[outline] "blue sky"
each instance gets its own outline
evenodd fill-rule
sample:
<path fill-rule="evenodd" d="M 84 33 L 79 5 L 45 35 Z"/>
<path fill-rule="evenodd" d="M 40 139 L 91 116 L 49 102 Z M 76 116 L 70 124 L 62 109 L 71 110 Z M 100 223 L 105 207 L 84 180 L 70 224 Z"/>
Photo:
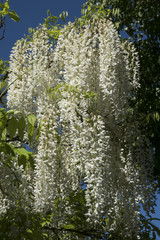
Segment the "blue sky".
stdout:
<path fill-rule="evenodd" d="M 9 60 L 9 58 L 10 52 L 13 46 L 16 41 L 17 40 L 28 34 L 28 28 L 32 27 L 33 28 L 38 26 L 39 24 L 44 22 L 44 18 L 48 17 L 47 16 L 47 10 L 49 9 L 52 14 L 53 15 L 57 16 L 64 11 L 68 11 L 69 15 L 66 21 L 74 21 L 75 17 L 80 17 L 81 15 L 81 8 L 82 4 L 86 2 L 86 0 L 45 0 L 10 0 L 10 8 L 16 11 L 20 18 L 20 22 L 18 23 L 15 22 L 6 17 L 6 21 L 5 38 L 1 41 L 0 42 L 0 57 L 4 60 Z M 158 204 L 160 201 L 160 197 L 158 201 L 157 200 L 157 205 L 159 205 L 156 209 L 156 214 L 153 215 L 153 217 L 159 217 L 160 219 L 160 204 Z M 153 222 L 159 227 L 160 223 L 156 222 Z M 157 236 L 157 240 L 160 239 Z"/>
<path fill-rule="evenodd" d="M 31 27 L 33 28 L 38 26 L 39 24 L 44 22 L 44 18 L 48 17 L 47 16 L 47 10 L 49 9 L 52 15 L 57 16 L 64 11 L 68 11 L 69 15 L 66 21 L 74 21 L 75 17 L 80 17 L 81 15 L 81 8 L 82 4 L 86 2 L 85 0 L 30 0 L 10 0 L 10 8 L 16 11 L 20 18 L 20 22 L 18 23 L 15 22 L 10 20 L 9 17 L 6 17 L 6 24 L 5 37 L 0 43 L 0 57 L 4 60 L 8 60 L 11 49 L 13 46 L 16 40 L 22 38 L 23 36 L 28 34 L 28 28 Z"/>

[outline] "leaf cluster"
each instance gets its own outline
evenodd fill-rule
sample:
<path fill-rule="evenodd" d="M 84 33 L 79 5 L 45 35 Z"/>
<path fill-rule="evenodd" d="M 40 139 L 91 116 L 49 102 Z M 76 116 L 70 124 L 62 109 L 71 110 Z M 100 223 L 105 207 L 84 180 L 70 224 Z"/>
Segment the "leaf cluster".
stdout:
<path fill-rule="evenodd" d="M 36 126 L 35 127 L 36 117 L 33 115 L 29 115 L 26 120 L 20 111 L 12 110 L 8 110 L 7 112 L 5 108 L 1 108 L 0 111 L 0 152 L 2 152 L 6 154 L 9 154 L 11 158 L 17 156 L 18 158 L 18 162 L 19 166 L 23 165 L 24 169 L 29 166 L 33 169 L 34 169 L 34 165 L 33 154 L 29 146 L 33 140 L 33 135 L 35 134 L 35 130 Z M 24 139 L 24 135 L 27 131 L 28 132 L 28 136 L 29 142 L 28 142 Z M 36 140 L 38 140 L 38 133 L 36 136 Z"/>
<path fill-rule="evenodd" d="M 1 11 L 0 12 L 0 16 L 5 17 L 7 14 L 10 18 L 11 19 L 15 21 L 15 22 L 19 22 L 20 20 L 19 16 L 18 15 L 14 10 L 10 10 L 9 2 L 10 4 L 9 0 L 5 0 L 7 1 L 3 4 L 4 3 L 0 3 L 0 7 Z"/>
<path fill-rule="evenodd" d="M 134 94 L 135 97 L 131 103 L 131 107 L 133 108 L 135 113 L 140 120 L 142 129 L 148 130 L 148 135 L 152 144 L 154 149 L 155 159 L 155 168 L 154 175 L 155 179 L 159 181 L 159 187 L 160 185 L 160 152 L 159 148 L 160 140 L 160 124 L 159 120 L 160 108 L 160 43 L 160 0 L 154 0 L 152 1 L 148 0 L 115 0 L 88 0 L 83 6 L 84 11 L 89 8 L 92 9 L 96 8 L 106 10 L 106 19 L 108 16 L 108 10 L 110 19 L 111 18 L 120 34 L 129 41 L 133 42 L 138 52 L 140 61 L 140 83 L 141 87 Z"/>

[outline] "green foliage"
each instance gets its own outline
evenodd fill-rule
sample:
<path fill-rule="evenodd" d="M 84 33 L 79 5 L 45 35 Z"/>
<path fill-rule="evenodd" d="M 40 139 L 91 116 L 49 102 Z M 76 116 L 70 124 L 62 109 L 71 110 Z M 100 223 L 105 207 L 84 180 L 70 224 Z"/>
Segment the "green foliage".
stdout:
<path fill-rule="evenodd" d="M 2 59 L 0 59 L 0 75 L 4 75 L 8 72 L 9 68 L 8 65 L 8 61 L 2 61 Z"/>
<path fill-rule="evenodd" d="M 80 18 L 76 19 L 75 20 L 74 24 L 76 28 L 79 27 L 84 27 L 82 26 L 88 22 L 88 20 L 92 19 L 93 14 L 98 16 L 101 17 L 107 17 L 105 16 L 109 17 L 110 15 L 110 9 L 105 10 L 103 6 L 87 5 L 87 7 L 86 8 L 82 8 L 81 12 L 82 14 L 82 16 Z"/>
<path fill-rule="evenodd" d="M 160 124 L 159 120 L 160 106 L 160 38 L 160 1 L 156 0 L 155 1 L 137 0 L 132 1 L 124 0 L 87 0 L 87 2 L 84 6 L 85 11 L 96 8 L 101 9 L 103 8 L 106 13 L 106 17 L 108 17 L 108 11 L 110 12 L 109 17 L 111 17 L 115 25 L 119 32 L 123 34 L 128 40 L 134 42 L 135 45 L 139 54 L 140 62 L 140 82 L 141 86 L 138 90 L 134 95 L 134 99 L 131 104 L 131 106 L 134 110 L 134 112 L 142 123 L 142 128 L 148 131 L 148 134 L 155 150 L 155 170 L 154 175 L 156 179 L 160 182 L 160 152 L 159 148 L 160 142 Z"/>
<path fill-rule="evenodd" d="M 43 19 L 45 20 L 44 24 L 47 28 L 48 29 L 47 34 L 48 32 L 49 38 L 54 42 L 52 43 L 56 43 L 56 42 L 58 38 L 61 33 L 60 33 L 64 23 L 66 23 L 66 17 L 68 17 L 68 13 L 67 11 L 63 11 L 59 16 L 60 17 L 55 16 L 51 14 L 50 10 L 48 10 L 47 13 L 47 18 Z M 61 24 L 61 20 L 60 22 L 61 19 L 63 23 L 63 24 Z"/>
<path fill-rule="evenodd" d="M 34 133 L 34 130 L 36 119 L 35 115 L 31 114 L 32 115 L 27 116 L 28 120 L 28 135 L 30 143 L 32 142 L 32 138 Z"/>
<path fill-rule="evenodd" d="M 4 142 L 0 142 L 0 152 L 2 152 L 6 154 L 10 154 L 11 156 L 15 156 L 14 150 L 11 144 L 6 143 Z"/>
<path fill-rule="evenodd" d="M 37 239 L 44 240 L 48 239 L 53 240 L 59 240 L 66 239 L 67 236 L 70 239 L 76 239 L 78 236 L 80 240 L 81 239 L 107 239 L 107 233 L 104 232 L 102 226 L 98 225 L 94 227 L 89 225 L 86 221 L 86 217 L 85 215 L 87 211 L 85 204 L 84 191 L 80 190 L 78 193 L 74 192 L 69 196 L 67 200 L 69 204 L 75 203 L 74 207 L 75 209 L 74 215 L 69 214 L 66 217 L 66 224 L 60 224 L 56 227 L 52 227 L 52 223 L 53 223 L 56 216 L 55 212 L 49 212 L 45 215 L 38 213 L 34 213 L 30 211 L 26 212 L 23 208 L 11 209 L 7 210 L 6 214 L 0 218 L 0 238 L 5 240 L 10 239 L 16 240 L 21 239 L 26 240 L 28 239 L 33 240 Z"/>
<path fill-rule="evenodd" d="M 4 3 L 0 3 L 0 29 L 4 29 L 2 31 L 2 35 L 0 39 L 1 41 L 4 37 L 5 29 L 5 17 L 7 14 L 10 18 L 11 19 L 17 22 L 21 20 L 20 19 L 16 12 L 14 10 L 10 10 L 9 4 L 9 0 L 5 0 L 7 1 Z"/>
<path fill-rule="evenodd" d="M 32 138 L 34 131 L 34 126 L 36 119 L 35 115 L 34 118 L 32 115 L 28 116 L 28 120 L 27 122 L 20 111 L 8 110 L 7 112 L 5 108 L 1 108 L 0 111 L 0 152 L 4 152 L 6 154 L 10 154 L 11 158 L 17 156 L 18 156 L 18 163 L 19 165 L 23 165 L 24 169 L 28 166 L 28 163 L 32 169 L 34 168 L 33 153 L 21 147 L 23 144 L 23 140 L 24 132 L 28 127 L 28 132 L 29 138 Z M 21 146 L 19 147 L 15 147 L 15 146 L 11 144 L 13 142 L 19 142 Z"/>
<path fill-rule="evenodd" d="M 4 108 L 5 104 L 5 100 L 4 99 L 5 95 L 5 91 L 7 84 L 8 71 L 9 69 L 8 65 L 8 61 L 2 61 L 2 59 L 0 59 L 0 96 L 1 94 L 0 101 L 0 102 Z"/>
<path fill-rule="evenodd" d="M 59 16 L 65 24 L 66 21 L 65 18 L 68 17 L 68 12 L 66 11 L 67 12 L 63 11 Z"/>
<path fill-rule="evenodd" d="M 9 119 L 8 123 L 8 127 L 7 127 L 10 137 L 13 138 L 16 132 L 18 125 L 18 123 L 15 117 L 11 117 L 13 118 Z"/>
<path fill-rule="evenodd" d="M 20 20 L 19 16 L 17 14 L 14 10 L 10 10 L 9 4 L 9 0 L 5 0 L 7 1 L 3 4 L 4 3 L 0 3 L 0 7 L 2 10 L 0 12 L 0 16 L 4 17 L 4 16 L 8 15 L 10 18 L 11 19 L 17 22 L 21 21 Z"/>
<path fill-rule="evenodd" d="M 88 9 L 101 9 L 103 8 L 106 13 L 106 18 L 108 18 L 108 11 L 110 12 L 109 16 L 114 23 L 116 28 L 128 41 L 133 41 L 138 52 L 140 60 L 140 81 L 141 87 L 134 94 L 134 98 L 131 104 L 131 108 L 134 114 L 141 123 L 141 129 L 147 131 L 154 150 L 155 168 L 154 173 L 154 177 L 159 183 L 158 188 L 160 185 L 160 124 L 159 118 L 160 110 L 160 43 L 160 1 L 158 0 L 153 1 L 139 0 L 128 1 L 129 0 L 88 0 L 83 6 L 84 11 L 88 11 Z M 150 232 L 154 239 L 156 239 L 155 234 L 156 232 L 158 235 L 158 229 L 150 222 L 143 219 L 143 227 L 146 223 L 146 228 L 142 239 L 150 239 Z"/>
<path fill-rule="evenodd" d="M 13 9 L 12 11 L 8 12 L 9 17 L 13 20 L 17 22 L 21 21 L 20 20 L 19 16 L 17 14 Z"/>
<path fill-rule="evenodd" d="M 26 128 L 26 122 L 24 117 L 23 116 L 19 119 L 18 130 L 18 134 L 21 139 L 21 141 L 23 141 L 25 126 Z"/>
<path fill-rule="evenodd" d="M 62 96 L 62 92 L 67 92 L 71 93 L 71 92 L 75 95 L 80 96 L 80 95 L 87 99 L 90 99 L 91 103 L 92 102 L 96 101 L 97 97 L 98 97 L 96 93 L 92 91 L 80 91 L 77 87 L 69 85 L 68 83 L 60 83 L 54 88 L 52 88 L 48 89 L 48 91 L 51 95 L 52 96 L 53 96 L 55 100 L 56 98 L 56 100 L 61 98 Z"/>
<path fill-rule="evenodd" d="M 155 220 L 160 221 L 160 219 L 158 218 L 151 218 L 151 217 L 147 219 L 147 218 L 142 215 L 140 215 L 141 220 L 142 224 L 140 227 L 141 227 L 141 239 L 144 240 L 148 239 L 155 240 L 157 239 L 157 236 L 160 237 L 160 229 L 153 224 L 152 221 Z"/>
<path fill-rule="evenodd" d="M 27 239 L 31 240 L 40 239 L 38 240 L 43 240 L 48 239 L 48 234 L 44 232 L 42 226 L 41 228 L 41 224 L 42 218 L 40 214 L 35 214 L 30 212 L 26 213 L 23 209 L 20 209 L 15 211 L 15 209 L 11 209 L 6 212 L 6 213 L 0 220 L 0 239 L 6 240 L 9 239 L 17 240 L 20 239 L 27 240 Z"/>
<path fill-rule="evenodd" d="M 44 23 L 43 23 L 46 28 L 48 29 L 47 31 L 49 38 L 53 44 L 56 44 L 56 40 L 57 41 L 63 27 L 66 22 L 66 17 L 68 17 L 68 13 L 67 11 L 63 11 L 58 17 L 51 14 L 50 10 L 47 10 L 47 18 L 44 18 Z M 35 29 L 30 27 L 28 30 L 29 34 L 31 34 L 31 40 L 32 38 L 32 34 L 34 33 Z"/>

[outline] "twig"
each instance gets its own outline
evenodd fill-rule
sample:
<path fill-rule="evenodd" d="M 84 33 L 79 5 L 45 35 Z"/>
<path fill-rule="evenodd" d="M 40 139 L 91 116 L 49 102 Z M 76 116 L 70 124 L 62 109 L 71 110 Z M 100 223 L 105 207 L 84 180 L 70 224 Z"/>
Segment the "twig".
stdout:
<path fill-rule="evenodd" d="M 4 27 L 3 28 L 2 37 L 0 39 L 1 41 L 4 37 L 5 31 L 5 17 L 3 17 L 1 15 L 1 23 L 0 28 Z M 2 19 L 4 18 L 4 20 Z"/>
<path fill-rule="evenodd" d="M 61 227 L 62 228 L 57 228 L 45 226 L 44 229 L 50 230 L 54 232 L 55 233 L 57 231 L 66 231 L 74 233 L 76 233 L 89 237 L 93 236 L 96 237 L 96 233 L 92 233 L 95 232 L 97 231 L 95 230 L 88 230 L 84 231 L 86 230 L 82 231 L 74 229 L 68 229 Z"/>

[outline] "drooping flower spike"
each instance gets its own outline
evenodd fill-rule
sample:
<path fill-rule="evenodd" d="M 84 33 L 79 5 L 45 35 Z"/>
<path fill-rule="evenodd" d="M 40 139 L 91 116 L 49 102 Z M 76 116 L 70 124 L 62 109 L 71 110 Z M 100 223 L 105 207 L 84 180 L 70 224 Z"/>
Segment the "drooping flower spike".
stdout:
<path fill-rule="evenodd" d="M 32 42 L 18 41 L 12 51 L 10 65 L 11 72 L 9 77 L 8 106 L 23 111 L 25 115 L 33 113 L 37 115 L 38 121 L 41 121 L 42 125 L 35 158 L 36 165 L 34 175 L 34 210 L 44 212 L 50 209 L 57 213 L 63 210 L 62 225 L 65 221 L 65 215 L 73 213 L 72 206 L 68 204 L 67 200 L 71 193 L 80 191 L 82 181 L 85 195 L 86 205 L 88 209 L 87 216 L 88 222 L 96 224 L 99 220 L 104 218 L 109 219 L 108 226 L 109 231 L 120 231 L 123 225 L 123 236 L 130 237 L 138 236 L 139 224 L 140 202 L 147 211 L 153 207 L 155 197 L 150 189 L 151 175 L 153 169 L 152 152 L 149 142 L 141 133 L 137 120 L 128 110 L 129 106 L 128 100 L 132 93 L 139 85 L 139 63 L 137 54 L 132 44 L 122 44 L 114 27 L 110 21 L 93 16 L 92 20 L 81 28 L 75 28 L 74 24 L 70 23 L 62 30 L 54 50 L 50 46 L 46 30 L 43 26 L 34 33 Z M 60 203 L 57 208 L 57 198 Z"/>

